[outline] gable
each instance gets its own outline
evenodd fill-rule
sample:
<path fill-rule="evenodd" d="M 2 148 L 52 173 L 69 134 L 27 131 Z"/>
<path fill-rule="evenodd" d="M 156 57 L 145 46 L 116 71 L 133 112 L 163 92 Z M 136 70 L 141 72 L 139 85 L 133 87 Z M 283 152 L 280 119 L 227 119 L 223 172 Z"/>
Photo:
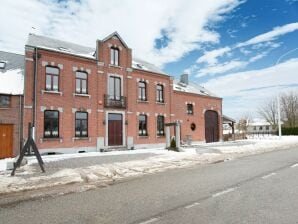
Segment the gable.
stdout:
<path fill-rule="evenodd" d="M 111 34 L 102 40 L 102 42 L 106 42 L 112 39 L 115 39 L 120 41 L 125 48 L 129 48 L 125 42 L 117 32 L 115 32 Z"/>

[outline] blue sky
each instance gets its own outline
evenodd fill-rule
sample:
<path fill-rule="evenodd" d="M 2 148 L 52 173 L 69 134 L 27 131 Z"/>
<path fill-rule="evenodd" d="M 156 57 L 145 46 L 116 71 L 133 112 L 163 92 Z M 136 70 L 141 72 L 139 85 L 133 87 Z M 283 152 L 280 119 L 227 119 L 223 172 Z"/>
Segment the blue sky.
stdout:
<path fill-rule="evenodd" d="M 190 74 L 190 80 L 197 82 L 223 98 L 223 113 L 237 119 L 247 115 L 258 118 L 257 108 L 268 99 L 288 91 L 298 91 L 298 50 L 290 51 L 298 47 L 298 0 L 190 0 L 186 2 L 182 0 L 112 0 L 108 1 L 100 0 L 28 0 L 19 2 L 8 0 L 2 0 L 0 11 L 1 26 L 0 45 L 0 50 L 23 53 L 28 33 L 32 32 L 88 46 L 95 47 L 95 39 L 101 39 L 117 30 L 133 51 L 133 55 L 160 66 L 168 73 L 178 78 L 184 71 Z M 276 61 L 286 53 L 277 66 Z"/>

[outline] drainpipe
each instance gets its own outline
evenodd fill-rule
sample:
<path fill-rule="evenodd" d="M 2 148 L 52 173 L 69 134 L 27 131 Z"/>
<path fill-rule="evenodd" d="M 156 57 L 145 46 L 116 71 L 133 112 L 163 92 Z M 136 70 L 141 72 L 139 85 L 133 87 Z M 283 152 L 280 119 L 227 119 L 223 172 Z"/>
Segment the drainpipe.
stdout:
<path fill-rule="evenodd" d="M 19 95 L 19 140 L 20 152 L 21 154 L 21 150 L 23 146 L 23 110 L 24 104 L 22 95 Z"/>
<path fill-rule="evenodd" d="M 37 101 L 36 97 L 37 93 L 37 80 L 38 62 L 38 57 L 37 48 L 35 47 L 33 58 L 34 60 L 34 72 L 33 89 L 33 127 L 32 136 L 35 141 L 36 133 L 36 101 Z"/>

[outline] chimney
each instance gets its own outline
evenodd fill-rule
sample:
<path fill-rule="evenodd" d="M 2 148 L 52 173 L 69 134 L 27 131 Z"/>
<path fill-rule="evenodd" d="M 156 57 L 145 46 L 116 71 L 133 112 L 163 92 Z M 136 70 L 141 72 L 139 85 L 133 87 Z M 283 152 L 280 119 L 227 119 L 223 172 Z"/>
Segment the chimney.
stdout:
<path fill-rule="evenodd" d="M 185 84 L 188 85 L 188 74 L 185 73 L 181 75 L 180 78 L 180 82 Z"/>

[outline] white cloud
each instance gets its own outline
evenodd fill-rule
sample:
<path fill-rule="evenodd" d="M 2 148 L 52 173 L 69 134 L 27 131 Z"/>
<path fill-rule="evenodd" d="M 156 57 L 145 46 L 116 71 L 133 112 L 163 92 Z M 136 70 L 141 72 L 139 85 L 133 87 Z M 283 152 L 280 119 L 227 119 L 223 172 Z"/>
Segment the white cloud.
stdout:
<path fill-rule="evenodd" d="M 223 73 L 234 70 L 240 69 L 245 67 L 251 63 L 255 62 L 266 56 L 269 53 L 267 52 L 263 52 L 261 53 L 256 55 L 252 57 L 245 61 L 238 60 L 234 60 L 227 62 L 222 63 L 220 64 L 216 64 L 212 66 L 206 67 L 200 70 L 196 76 L 198 77 L 202 77 L 208 75 L 214 75 Z"/>
<path fill-rule="evenodd" d="M 283 26 L 275 27 L 273 30 L 254 37 L 245 42 L 241 43 L 238 44 L 237 47 L 241 47 L 245 46 L 252 45 L 264 42 L 272 41 L 279 37 L 280 36 L 298 30 L 298 22 L 294 23 L 287 24 Z"/>
<path fill-rule="evenodd" d="M 271 49 L 279 47 L 282 43 L 276 43 L 272 41 L 280 36 L 293 31 L 298 30 L 298 23 L 292 23 L 279 27 L 275 27 L 272 31 L 256 36 L 252 38 L 247 41 L 235 44 L 232 46 L 228 46 L 221 48 L 205 52 L 203 56 L 199 57 L 195 63 L 201 63 L 205 62 L 208 66 L 202 69 L 198 72 L 195 68 L 200 68 L 192 65 L 190 68 L 186 69 L 186 71 L 197 72 L 197 77 L 201 77 L 207 75 L 213 75 L 222 73 L 236 69 L 244 68 L 249 64 L 254 62 L 266 56 Z M 252 50 L 257 50 L 265 48 L 270 49 L 246 61 L 232 60 L 228 62 L 224 62 L 218 65 L 218 58 L 222 57 L 226 55 L 231 55 L 233 50 L 238 49 L 242 54 L 247 55 L 253 52 L 250 50 L 246 49 L 247 46 L 251 46 Z"/>
<path fill-rule="evenodd" d="M 209 64 L 207 65 L 214 65 L 218 63 L 218 58 L 225 55 L 227 53 L 231 51 L 231 48 L 229 47 L 223 47 L 225 48 L 221 48 L 214 50 L 206 52 L 205 53 L 204 55 L 197 59 L 196 63 L 201 63 L 205 62 Z"/>
<path fill-rule="evenodd" d="M 231 74 L 212 79 L 202 85 L 216 94 L 224 98 L 224 112 L 228 112 L 232 115 L 237 117 L 246 112 L 249 111 L 253 112 L 266 98 L 274 96 L 280 92 L 297 89 L 298 81 L 297 74 L 298 58 L 295 58 L 280 64 L 262 69 L 236 73 Z"/>
<path fill-rule="evenodd" d="M 220 64 L 217 64 L 213 66 L 211 66 L 201 69 L 197 75 L 195 76 L 200 77 L 202 77 L 208 75 L 214 75 L 227 72 L 232 70 L 235 69 L 239 69 L 244 67 L 249 63 L 245 61 L 235 60 L 234 60 Z"/>
<path fill-rule="evenodd" d="M 220 35 L 211 29 L 212 22 L 224 19 L 224 15 L 232 10 L 241 3 L 240 0 L 215 0 L 205 3 L 201 1 L 193 0 L 189 0 L 186 5 L 184 0 L 154 0 L 148 1 L 132 0 L 128 1 L 114 0 L 109 1 L 99 0 L 90 0 L 80 1 L 70 0 L 61 2 L 48 0 L 28 0 L 20 2 L 8 0 L 1 0 L 0 20 L 5 22 L 1 24 L 0 48 L 5 50 L 22 52 L 28 33 L 32 31 L 30 27 L 35 27 L 37 34 L 41 34 L 50 36 L 67 41 L 71 41 L 80 44 L 95 47 L 95 41 L 104 37 L 116 30 L 133 50 L 134 55 L 160 65 L 178 60 L 186 54 L 191 51 L 199 48 L 201 43 L 208 42 L 215 43 L 219 41 Z M 160 49 L 155 49 L 155 40 L 162 37 L 162 30 L 166 33 L 169 41 L 165 47 Z"/>

